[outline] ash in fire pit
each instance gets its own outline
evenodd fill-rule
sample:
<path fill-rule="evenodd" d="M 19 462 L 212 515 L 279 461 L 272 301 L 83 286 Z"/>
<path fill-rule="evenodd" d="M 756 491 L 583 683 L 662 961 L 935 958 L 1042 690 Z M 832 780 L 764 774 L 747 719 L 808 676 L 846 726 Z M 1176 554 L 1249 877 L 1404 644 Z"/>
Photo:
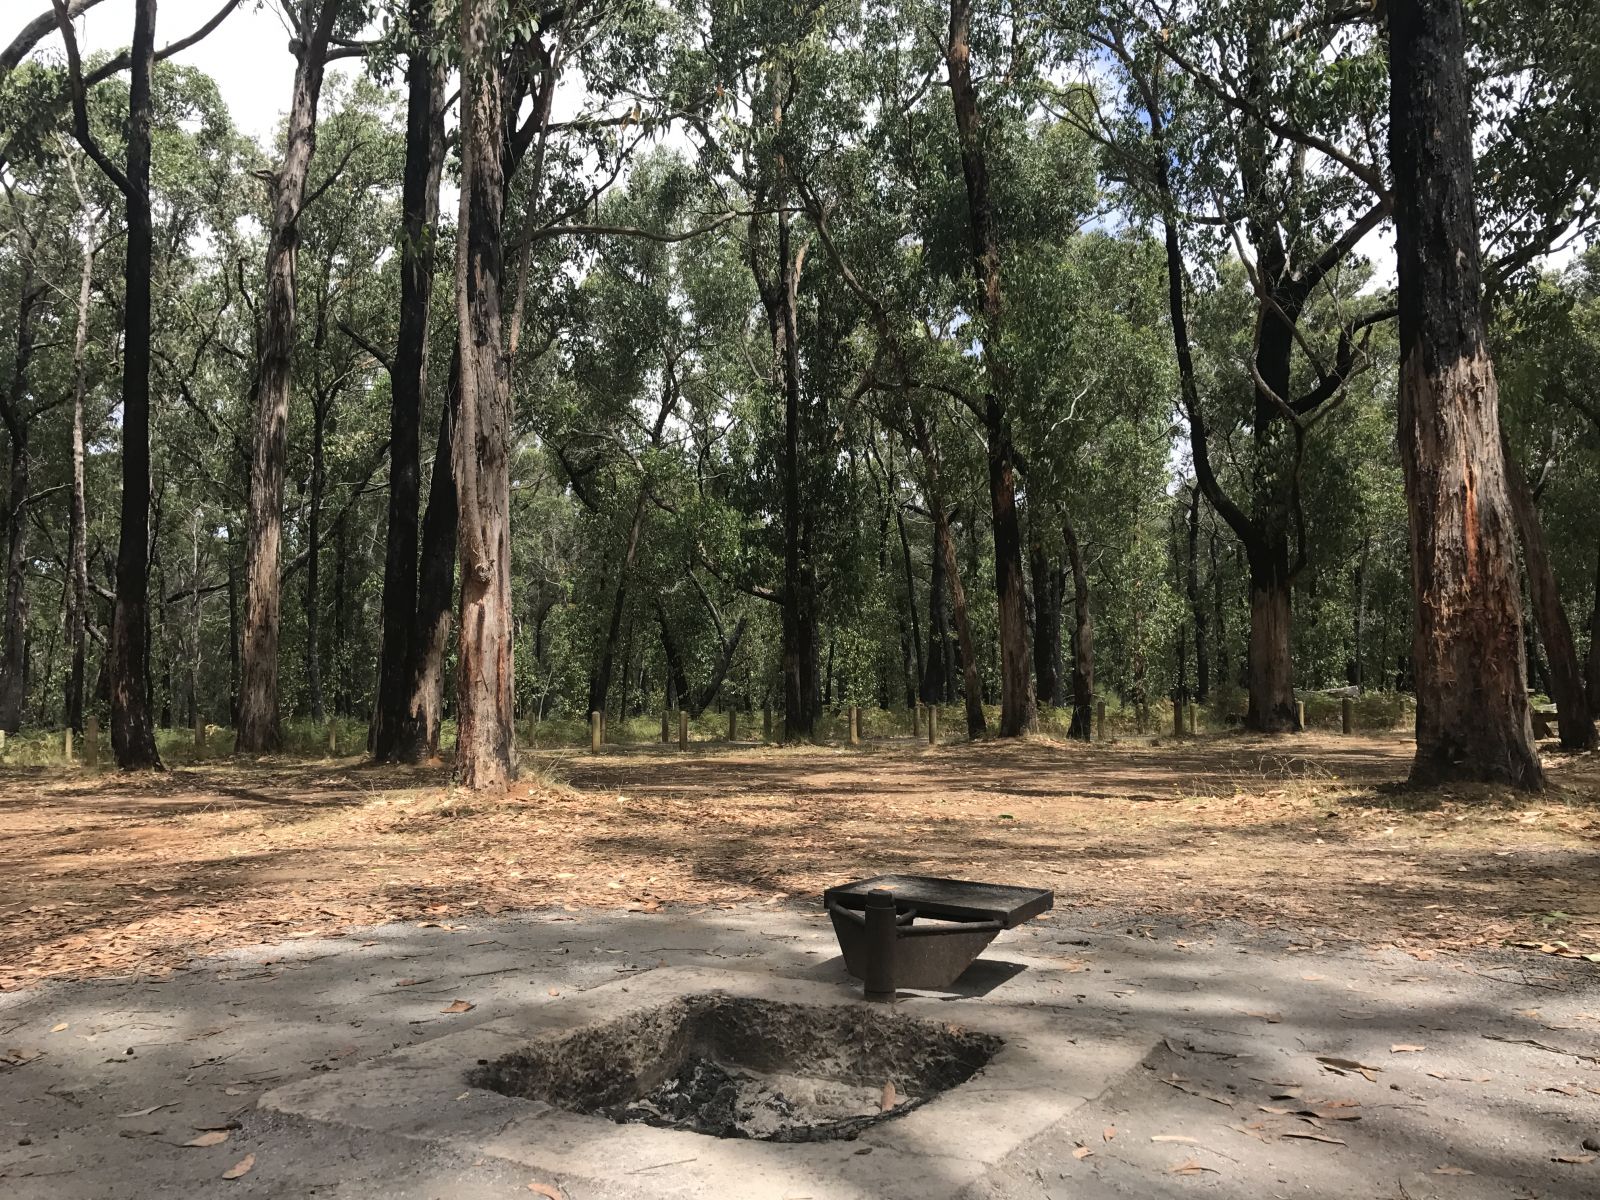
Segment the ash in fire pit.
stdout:
<path fill-rule="evenodd" d="M 1000 1038 L 855 1006 L 811 1006 L 714 995 L 694 995 L 617 1020 L 542 1040 L 469 1072 L 468 1083 L 507 1095 L 540 1100 L 567 1111 L 717 1136 L 787 1142 L 852 1139 L 875 1123 L 903 1114 L 974 1076 L 1002 1045 Z"/>

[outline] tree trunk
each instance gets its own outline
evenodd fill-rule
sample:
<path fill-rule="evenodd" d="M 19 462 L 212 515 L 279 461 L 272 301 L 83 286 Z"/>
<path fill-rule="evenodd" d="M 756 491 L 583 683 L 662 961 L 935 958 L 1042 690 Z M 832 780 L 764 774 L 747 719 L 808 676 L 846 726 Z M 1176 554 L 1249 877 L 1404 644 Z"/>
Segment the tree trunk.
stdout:
<path fill-rule="evenodd" d="M 950 515 L 944 506 L 944 491 L 939 484 L 939 457 L 920 414 L 914 414 L 917 447 L 928 470 L 928 503 L 933 509 L 934 540 L 950 587 L 950 604 L 955 612 L 955 641 L 962 652 L 962 698 L 966 703 L 966 737 L 982 738 L 989 727 L 984 711 L 984 686 L 978 676 L 978 652 L 973 644 L 973 627 L 966 617 L 966 589 L 962 585 L 962 569 L 955 556 L 955 537 L 950 535 Z"/>
<path fill-rule="evenodd" d="M 903 509 L 896 505 L 895 515 L 903 565 L 910 624 L 910 649 L 915 655 L 915 677 L 908 689 L 908 707 L 913 706 L 926 675 L 926 661 L 923 647 L 910 542 L 906 528 Z"/>
<path fill-rule="evenodd" d="M 1187 522 L 1187 594 L 1192 612 L 1196 683 L 1195 700 L 1202 705 L 1208 701 L 1210 686 L 1210 661 L 1208 652 L 1206 608 L 1199 585 L 1198 554 L 1200 490 L 1196 485 L 1191 491 Z"/>
<path fill-rule="evenodd" d="M 477 790 L 504 786 L 516 776 L 512 748 L 514 730 L 509 461 L 511 412 L 508 359 L 504 349 L 500 295 L 503 254 L 504 165 L 500 154 L 504 127 L 503 78 L 492 32 L 494 0 L 468 0 L 462 8 L 462 180 L 456 277 L 460 356 L 460 409 L 452 446 L 458 506 L 458 551 L 461 573 L 457 707 L 458 738 L 454 773 L 462 786 Z"/>
<path fill-rule="evenodd" d="M 124 303 L 122 483 L 115 603 L 111 628 L 110 672 L 111 741 L 115 760 L 121 769 L 161 769 L 151 719 L 147 654 L 148 527 L 150 502 L 149 432 L 153 231 L 149 193 L 152 111 L 150 86 L 154 55 L 156 0 L 136 0 L 132 45 L 127 146 L 126 271 Z"/>
<path fill-rule="evenodd" d="M 1288 547 L 1282 540 L 1246 548 L 1250 579 L 1250 620 L 1247 668 L 1248 707 L 1245 726 L 1258 732 L 1288 732 L 1300 728 L 1293 684 L 1291 647 L 1292 595 L 1288 575 Z"/>
<path fill-rule="evenodd" d="M 947 580 L 942 540 L 935 520 L 930 575 L 928 643 L 925 668 L 920 685 L 920 697 L 925 704 L 935 705 L 946 699 L 948 694 L 948 617 L 946 611 Z"/>
<path fill-rule="evenodd" d="M 1462 780 L 1500 783 L 1531 790 L 1543 786 L 1526 695 L 1512 514 L 1500 444 L 1497 383 L 1484 338 L 1477 222 L 1472 185 L 1472 99 L 1465 66 L 1465 40 L 1460 0 L 1410 0 L 1390 7 L 1390 152 L 1394 179 L 1401 371 L 1399 437 L 1409 511 L 1409 541 L 1417 609 L 1412 654 L 1417 696 L 1417 748 L 1411 778 L 1420 785 Z"/>
<path fill-rule="evenodd" d="M 325 719 L 320 641 L 320 577 L 322 500 L 325 484 L 325 463 L 324 448 L 328 399 L 318 396 L 314 403 L 312 459 L 307 526 L 307 556 L 304 601 L 306 632 L 306 671 L 311 717 L 320 725 Z"/>
<path fill-rule="evenodd" d="M 1001 703 L 1000 736 L 1019 736 L 1031 726 L 1035 716 L 1026 622 L 1020 528 L 1016 504 L 1014 451 L 1009 417 L 1004 398 L 1006 375 L 999 358 L 1002 327 L 1000 256 L 986 160 L 981 141 L 977 95 L 970 64 L 971 0 L 951 0 L 946 58 L 967 198 L 969 247 L 982 325 L 982 357 L 988 382 L 983 401 L 993 533 L 1000 655 Z"/>
<path fill-rule="evenodd" d="M 85 402 L 87 387 L 87 339 L 95 257 L 94 240 L 96 229 L 90 228 L 84 236 L 73 362 L 72 477 L 69 524 L 66 633 L 69 662 L 64 701 L 64 721 L 68 728 L 81 735 L 84 727 L 86 654 L 90 599 L 87 562 L 85 452 Z"/>
<path fill-rule="evenodd" d="M 399 328 L 391 375 L 390 471 L 382 603 L 382 638 L 372 741 L 375 761 L 396 762 L 417 739 L 406 736 L 417 648 L 425 640 L 419 620 L 418 526 L 420 503 L 420 431 L 428 378 L 430 311 L 444 146 L 441 68 L 430 61 L 429 51 L 435 49 L 433 0 L 408 0 L 408 25 L 414 44 L 407 66 L 408 99 L 405 161 L 403 169 Z"/>
<path fill-rule="evenodd" d="M 1072 639 L 1074 662 L 1072 677 L 1073 716 L 1069 732 L 1072 737 L 1089 742 L 1093 737 L 1094 667 L 1093 629 L 1087 573 L 1080 543 L 1073 523 L 1063 516 L 1064 543 L 1074 583 L 1074 631 Z"/>
<path fill-rule="evenodd" d="M 1062 699 L 1059 675 L 1061 652 L 1062 599 L 1057 568 L 1045 549 L 1042 531 L 1036 528 L 1038 513 L 1030 512 L 1029 562 L 1034 608 L 1033 663 L 1037 703 L 1053 706 L 1059 705 Z"/>
<path fill-rule="evenodd" d="M 783 472 L 784 518 L 784 586 L 782 600 L 782 652 L 785 687 L 785 738 L 812 739 L 822 704 L 817 667 L 819 647 L 815 599 L 816 581 L 811 552 L 809 496 L 800 479 L 805 448 L 801 427 L 801 397 L 796 304 L 800 265 L 791 246 L 789 213 L 781 207 L 777 217 L 779 258 L 777 347 L 784 395 L 785 434 Z"/>
<path fill-rule="evenodd" d="M 27 506 L 30 483 L 29 444 L 31 414 L 24 409 L 29 389 L 29 372 L 34 350 L 35 321 L 39 302 L 44 298 L 44 290 L 34 277 L 31 250 L 24 250 L 12 376 L 0 415 L 9 439 L 10 472 L 6 508 L 6 569 L 3 649 L 0 653 L 0 730 L 15 734 L 21 727 L 25 713 L 27 681 Z"/>
<path fill-rule="evenodd" d="M 282 583 L 281 574 L 282 500 L 295 343 L 296 313 L 296 275 L 300 218 L 316 136 L 317 113 L 329 40 L 339 0 L 322 0 L 307 42 L 294 42 L 297 60 L 284 159 L 271 183 L 271 218 L 265 268 L 264 320 L 254 397 L 255 425 L 250 477 L 246 553 L 246 589 L 241 667 L 241 688 L 236 749 L 252 754 L 281 749 L 278 665 Z"/>
<path fill-rule="evenodd" d="M 1214 635 L 1216 666 L 1216 678 L 1225 691 L 1231 689 L 1232 680 L 1229 674 L 1230 664 L 1226 632 L 1224 590 L 1224 580 L 1221 572 L 1216 533 L 1213 529 L 1208 536 L 1208 547 L 1213 587 Z"/>
<path fill-rule="evenodd" d="M 452 458 L 454 415 L 460 404 L 459 348 L 452 355 L 446 402 L 441 412 L 436 452 L 422 532 L 416 618 L 408 692 L 407 715 L 401 758 L 409 762 L 431 761 L 439 756 L 445 675 L 445 660 L 451 632 L 456 571 L 457 490 Z"/>
<path fill-rule="evenodd" d="M 1557 706 L 1560 747 L 1565 750 L 1582 751 L 1595 749 L 1600 744 L 1584 684 L 1571 627 L 1564 610 L 1535 500 L 1520 466 L 1502 436 L 1501 447 L 1504 458 L 1506 485 L 1520 540 L 1534 619 L 1549 665 L 1549 694 Z"/>
<path fill-rule="evenodd" d="M 1592 711 L 1600 712 L 1600 549 L 1597 549 L 1595 587 L 1589 623 L 1589 645 L 1586 663 L 1586 675 L 1589 701 Z"/>

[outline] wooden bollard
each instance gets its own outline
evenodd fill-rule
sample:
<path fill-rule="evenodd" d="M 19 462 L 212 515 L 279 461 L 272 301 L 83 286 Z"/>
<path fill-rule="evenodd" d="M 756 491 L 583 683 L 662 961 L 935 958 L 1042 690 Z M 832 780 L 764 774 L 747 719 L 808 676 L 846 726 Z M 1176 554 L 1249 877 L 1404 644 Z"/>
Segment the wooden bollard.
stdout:
<path fill-rule="evenodd" d="M 1303 701 L 1296 701 L 1297 727 L 1300 731 L 1306 730 L 1306 724 L 1305 705 Z"/>
<path fill-rule="evenodd" d="M 920 701 L 913 705 L 911 709 L 912 729 L 912 735 L 914 739 L 920 738 L 921 730 L 921 722 L 922 706 Z"/>
<path fill-rule="evenodd" d="M 600 754 L 603 735 L 602 714 L 598 711 L 591 711 L 590 718 L 591 753 Z"/>
<path fill-rule="evenodd" d="M 738 715 L 736 709 L 730 708 L 728 712 L 728 735 L 727 739 L 729 743 L 735 743 L 738 739 Z"/>
<path fill-rule="evenodd" d="M 660 730 L 660 740 L 662 744 L 669 744 L 671 739 L 670 723 L 671 709 L 664 709 L 662 712 Z"/>
<path fill-rule="evenodd" d="M 1343 734 L 1350 735 L 1354 733 L 1354 709 L 1352 697 L 1343 697 L 1341 704 L 1341 725 Z"/>
<path fill-rule="evenodd" d="M 859 707 L 851 704 L 848 711 L 848 742 L 852 747 L 860 745 Z"/>
<path fill-rule="evenodd" d="M 193 732 L 195 749 L 204 750 L 206 742 L 206 726 L 203 716 L 197 712 L 194 718 Z"/>
<path fill-rule="evenodd" d="M 91 769 L 98 768 L 99 736 L 99 725 L 97 716 L 89 715 L 86 720 L 84 751 L 86 765 Z"/>
<path fill-rule="evenodd" d="M 64 755 L 66 762 L 71 763 L 73 759 L 73 743 L 74 737 L 73 730 L 70 725 L 65 729 L 64 738 Z"/>
<path fill-rule="evenodd" d="M 1096 701 L 1095 716 L 1094 737 L 1096 741 L 1105 741 L 1105 726 L 1106 706 L 1104 700 Z"/>
<path fill-rule="evenodd" d="M 678 713 L 679 721 L 678 738 L 680 751 L 687 751 L 689 747 L 689 722 L 687 710 L 680 708 Z"/>
<path fill-rule="evenodd" d="M 939 708 L 935 705 L 929 705 L 927 715 L 927 737 L 929 745 L 937 745 L 939 740 Z"/>

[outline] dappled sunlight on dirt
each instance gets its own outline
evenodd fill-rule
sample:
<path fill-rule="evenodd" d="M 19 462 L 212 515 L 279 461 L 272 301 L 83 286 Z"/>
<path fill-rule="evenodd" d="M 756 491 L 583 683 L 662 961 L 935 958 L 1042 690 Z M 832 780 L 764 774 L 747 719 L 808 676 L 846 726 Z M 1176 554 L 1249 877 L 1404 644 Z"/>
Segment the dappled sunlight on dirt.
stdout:
<path fill-rule="evenodd" d="M 1475 789 L 1418 794 L 1400 788 L 1412 750 L 1408 739 L 1311 735 L 1288 739 L 1234 737 L 1089 747 L 1038 740 L 924 748 L 905 739 L 852 749 L 701 745 L 689 756 L 656 746 L 613 749 L 600 756 L 542 751 L 525 759 L 525 781 L 501 798 L 453 792 L 444 769 L 374 769 L 355 762 L 286 760 L 195 766 L 152 779 L 15 771 L 0 783 L 0 987 L 19 987 L 41 977 L 167 968 L 197 953 L 396 919 L 434 919 L 535 907 L 607 906 L 653 912 L 668 904 L 725 905 L 807 897 L 844 878 L 893 869 L 1052 886 L 1060 904 L 1238 919 L 1313 936 L 1399 946 L 1418 954 L 1526 939 L 1567 954 L 1600 952 L 1600 762 L 1591 757 L 1551 762 L 1552 791 L 1536 798 Z"/>

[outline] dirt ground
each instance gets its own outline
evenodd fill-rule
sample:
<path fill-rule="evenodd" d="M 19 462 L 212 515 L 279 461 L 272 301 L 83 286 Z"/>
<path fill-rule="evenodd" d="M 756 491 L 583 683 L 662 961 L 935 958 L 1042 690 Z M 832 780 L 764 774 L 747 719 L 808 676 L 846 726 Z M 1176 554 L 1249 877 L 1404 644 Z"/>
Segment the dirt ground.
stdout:
<path fill-rule="evenodd" d="M 531 908 L 659 910 L 665 905 L 740 906 L 804 898 L 844 880 L 889 869 L 1051 886 L 1059 905 L 1251 923 L 1323 942 L 1399 948 L 1419 958 L 1483 946 L 1525 943 L 1531 972 L 1545 955 L 1576 958 L 1600 954 L 1600 759 L 1547 757 L 1552 789 L 1531 798 L 1472 788 L 1418 794 L 1401 787 L 1413 747 L 1407 738 L 1308 734 L 1288 741 L 1231 736 L 1090 746 L 1043 741 L 923 747 L 904 738 L 852 749 L 703 745 L 687 756 L 659 746 L 612 748 L 601 756 L 543 751 L 524 757 L 524 781 L 507 796 L 488 800 L 452 791 L 445 770 L 370 769 L 353 760 L 266 760 L 181 768 L 149 780 L 44 769 L 0 773 L 0 990 L 22 989 L 41 979 L 163 971 L 199 954 L 398 920 L 437 922 Z"/>

